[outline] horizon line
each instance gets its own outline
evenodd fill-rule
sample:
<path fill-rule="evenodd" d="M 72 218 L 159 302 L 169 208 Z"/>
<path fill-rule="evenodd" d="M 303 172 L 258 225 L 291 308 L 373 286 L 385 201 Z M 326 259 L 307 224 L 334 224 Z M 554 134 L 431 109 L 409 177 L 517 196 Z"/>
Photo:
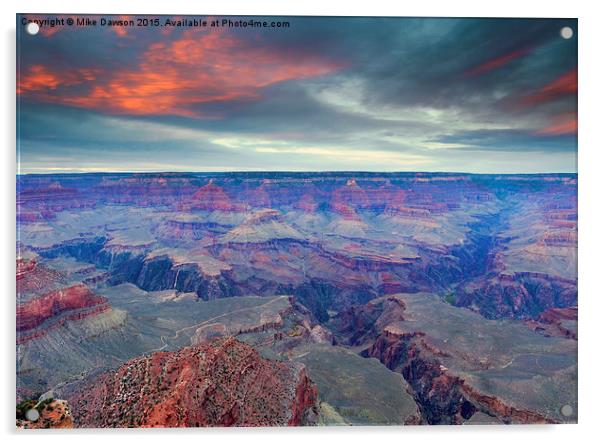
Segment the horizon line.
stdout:
<path fill-rule="evenodd" d="M 301 174 L 324 174 L 328 173 L 351 174 L 381 174 L 385 175 L 400 174 L 450 174 L 473 175 L 578 175 L 578 171 L 570 172 L 480 172 L 444 171 L 426 171 L 422 170 L 410 171 L 370 171 L 348 170 L 325 170 L 321 171 L 301 170 L 273 170 L 259 171 L 255 170 L 223 171 L 205 171 L 201 170 L 175 171 L 164 170 L 148 171 L 114 171 L 109 170 L 105 171 L 39 172 L 16 173 L 16 176 L 47 175 L 85 175 L 118 174 L 221 174 L 263 174 L 278 173 Z"/>

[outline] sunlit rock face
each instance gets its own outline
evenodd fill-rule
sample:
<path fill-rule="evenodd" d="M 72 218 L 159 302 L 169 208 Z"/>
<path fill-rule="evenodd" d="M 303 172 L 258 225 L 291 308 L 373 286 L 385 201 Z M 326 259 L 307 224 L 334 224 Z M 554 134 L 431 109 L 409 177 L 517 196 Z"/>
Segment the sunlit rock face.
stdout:
<path fill-rule="evenodd" d="M 90 380 L 79 389 L 67 395 L 74 412 L 75 427 L 189 427 L 212 426 L 295 426 L 306 424 L 312 408 L 316 407 L 317 393 L 315 385 L 310 381 L 303 365 L 262 359 L 254 349 L 232 338 L 214 340 L 207 344 L 183 348 L 176 352 L 158 352 L 146 357 L 129 361 L 113 372 L 109 372 Z M 150 385 L 149 380 L 157 381 Z"/>
<path fill-rule="evenodd" d="M 41 328 L 38 333 L 43 333 L 44 326 L 58 320 L 74 320 L 101 313 L 110 309 L 106 299 L 93 293 L 84 285 L 77 285 L 60 289 L 35 298 L 18 306 L 16 320 L 17 332 L 21 341 L 25 341 L 31 338 L 27 335 L 33 333 L 36 329 Z"/>

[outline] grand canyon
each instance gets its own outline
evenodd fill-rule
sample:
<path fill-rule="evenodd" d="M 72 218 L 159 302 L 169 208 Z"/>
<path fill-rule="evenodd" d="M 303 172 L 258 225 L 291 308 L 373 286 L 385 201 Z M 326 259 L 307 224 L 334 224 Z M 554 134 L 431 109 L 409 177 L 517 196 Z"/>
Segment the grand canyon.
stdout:
<path fill-rule="evenodd" d="M 142 427 L 572 423 L 577 421 L 577 174 L 485 175 L 442 173 L 248 173 L 179 173 L 22 175 L 17 177 L 17 425 L 21 427 Z M 25 413 L 33 408 L 39 413 L 36 421 Z"/>

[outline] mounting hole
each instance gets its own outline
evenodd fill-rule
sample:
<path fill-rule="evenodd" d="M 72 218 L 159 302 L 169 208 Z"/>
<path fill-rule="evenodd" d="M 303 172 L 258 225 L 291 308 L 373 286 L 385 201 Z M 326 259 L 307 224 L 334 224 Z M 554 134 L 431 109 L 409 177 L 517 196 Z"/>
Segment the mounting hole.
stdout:
<path fill-rule="evenodd" d="M 563 405 L 560 410 L 561 414 L 565 417 L 569 417 L 573 415 L 573 410 L 572 406 L 568 405 Z"/>
<path fill-rule="evenodd" d="M 573 35 L 573 31 L 571 27 L 563 27 L 560 31 L 560 36 L 565 39 L 571 39 Z"/>
<path fill-rule="evenodd" d="M 36 421 L 38 420 L 40 416 L 38 411 L 35 409 L 30 409 L 26 411 L 25 416 L 28 421 Z"/>
<path fill-rule="evenodd" d="M 35 35 L 39 32 L 40 28 L 38 24 L 33 22 L 31 22 L 26 25 L 26 32 L 31 35 Z"/>

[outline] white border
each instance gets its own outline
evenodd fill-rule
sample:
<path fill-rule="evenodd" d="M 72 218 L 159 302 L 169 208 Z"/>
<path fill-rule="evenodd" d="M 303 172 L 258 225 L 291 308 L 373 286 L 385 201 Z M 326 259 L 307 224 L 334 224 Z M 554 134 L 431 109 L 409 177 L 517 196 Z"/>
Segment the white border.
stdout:
<path fill-rule="evenodd" d="M 2 216 L 2 243 L 1 265 L 3 288 L 1 294 L 4 319 L 2 347 L 3 351 L 3 400 L 0 414 L 3 434 L 7 441 L 41 438 L 52 441 L 83 439 L 87 442 L 105 442 L 109 438 L 116 443 L 140 436 L 149 442 L 164 442 L 169 438 L 196 442 L 203 440 L 226 442 L 232 441 L 297 442 L 318 439 L 344 439 L 350 443 L 362 442 L 375 437 L 390 441 L 423 441 L 499 442 L 531 440 L 544 440 L 548 443 L 585 441 L 602 431 L 596 427 L 601 411 L 601 353 L 599 320 L 602 315 L 599 271 L 602 248 L 600 244 L 600 200 L 602 168 L 600 153 L 602 149 L 600 107 L 601 103 L 600 84 L 602 80 L 600 46 L 602 39 L 602 16 L 596 3 L 576 0 L 531 2 L 523 0 L 504 0 L 493 2 L 467 0 L 402 2 L 372 0 L 365 2 L 306 0 L 302 2 L 250 0 L 192 2 L 188 0 L 144 1 L 103 0 L 96 3 L 72 0 L 26 0 L 11 2 L 4 0 L 2 6 L 3 68 L 1 72 L 2 101 L 3 167 L 1 200 Z M 579 21 L 579 280 L 580 305 L 579 328 L 579 425 L 556 426 L 456 427 L 275 429 L 138 430 L 79 431 L 70 433 L 51 431 L 35 434 L 14 431 L 15 333 L 14 275 L 15 213 L 15 18 L 16 12 L 71 13 L 272 15 L 328 15 L 510 17 L 577 17 Z"/>

